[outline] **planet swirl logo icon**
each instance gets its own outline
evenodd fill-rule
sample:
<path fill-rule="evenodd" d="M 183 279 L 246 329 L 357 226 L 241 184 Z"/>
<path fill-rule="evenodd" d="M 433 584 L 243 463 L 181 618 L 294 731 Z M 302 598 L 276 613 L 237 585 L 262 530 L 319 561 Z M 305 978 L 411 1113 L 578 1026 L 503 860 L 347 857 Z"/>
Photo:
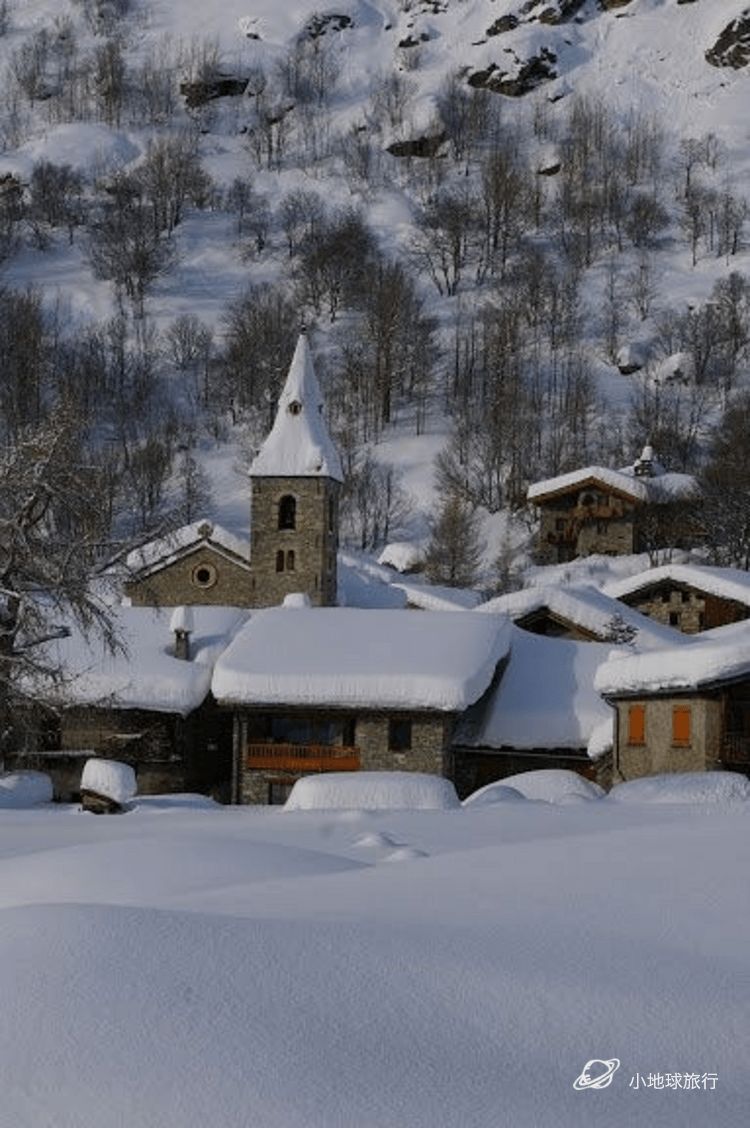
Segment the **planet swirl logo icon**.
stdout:
<path fill-rule="evenodd" d="M 590 1089 L 605 1089 L 611 1084 L 614 1074 L 620 1065 L 620 1059 L 613 1058 L 608 1060 L 596 1059 L 589 1060 L 585 1065 L 581 1073 L 574 1083 L 573 1088 L 579 1091 Z"/>

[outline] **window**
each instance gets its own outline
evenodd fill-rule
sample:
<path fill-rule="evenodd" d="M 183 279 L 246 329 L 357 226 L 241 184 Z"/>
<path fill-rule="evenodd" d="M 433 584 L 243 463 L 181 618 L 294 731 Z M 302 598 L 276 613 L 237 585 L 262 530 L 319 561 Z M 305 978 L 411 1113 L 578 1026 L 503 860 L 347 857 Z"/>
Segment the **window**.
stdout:
<path fill-rule="evenodd" d="M 288 406 L 289 413 L 295 416 L 300 414 L 302 410 L 302 404 L 296 400 L 292 400 Z"/>
<path fill-rule="evenodd" d="M 680 592 L 681 602 L 686 603 L 690 601 L 690 593 L 684 590 Z"/>
<path fill-rule="evenodd" d="M 292 530 L 296 528 L 296 499 L 291 495 L 285 495 L 279 500 L 278 517 L 278 528 L 281 530 Z"/>
<path fill-rule="evenodd" d="M 294 550 L 288 550 L 286 554 L 286 569 L 291 572 L 295 571 L 295 554 Z"/>
<path fill-rule="evenodd" d="M 396 719 L 390 719 L 388 729 L 388 745 L 389 751 L 401 752 L 410 750 L 412 745 L 412 723 L 410 720 Z"/>
<path fill-rule="evenodd" d="M 669 625 L 673 627 L 680 627 L 680 616 L 679 612 L 673 611 L 669 613 Z"/>
<path fill-rule="evenodd" d="M 268 786 L 268 805 L 283 805 L 289 796 L 295 781 L 283 780 L 271 780 Z"/>
<path fill-rule="evenodd" d="M 631 705 L 628 712 L 628 745 L 645 745 L 645 706 L 641 705 Z"/>
<path fill-rule="evenodd" d="M 212 588 L 217 580 L 217 572 L 214 566 L 209 563 L 203 563 L 196 566 L 191 573 L 191 580 L 194 586 L 204 589 Z"/>
<path fill-rule="evenodd" d="M 278 550 L 276 554 L 276 572 L 280 573 L 284 571 L 285 559 L 285 555 L 283 550 Z"/>
<path fill-rule="evenodd" d="M 335 530 L 335 503 L 333 498 L 329 498 L 328 507 L 328 524 L 329 532 L 333 533 Z"/>
<path fill-rule="evenodd" d="M 691 711 L 690 707 L 684 706 L 675 706 L 672 712 L 672 744 L 678 746 L 688 746 L 691 742 Z"/>

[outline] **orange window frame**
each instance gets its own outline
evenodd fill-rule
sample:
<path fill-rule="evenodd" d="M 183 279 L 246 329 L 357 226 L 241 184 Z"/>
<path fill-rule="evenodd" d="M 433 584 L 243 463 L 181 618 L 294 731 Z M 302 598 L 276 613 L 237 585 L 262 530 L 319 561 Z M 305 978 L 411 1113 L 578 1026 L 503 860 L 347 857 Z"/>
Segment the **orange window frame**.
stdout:
<path fill-rule="evenodd" d="M 628 710 L 628 745 L 645 745 L 645 705 L 631 705 Z"/>
<path fill-rule="evenodd" d="M 691 723 L 692 719 L 690 707 L 684 706 L 674 706 L 672 713 L 672 744 L 675 746 L 689 746 L 691 742 Z"/>

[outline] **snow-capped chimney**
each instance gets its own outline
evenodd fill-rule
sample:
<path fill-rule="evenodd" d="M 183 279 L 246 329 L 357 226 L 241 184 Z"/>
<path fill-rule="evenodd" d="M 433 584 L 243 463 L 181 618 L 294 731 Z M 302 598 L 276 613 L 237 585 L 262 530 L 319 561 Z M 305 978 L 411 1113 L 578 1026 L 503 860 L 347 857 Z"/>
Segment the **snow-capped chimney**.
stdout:
<path fill-rule="evenodd" d="M 174 657 L 182 660 L 190 660 L 190 636 L 194 629 L 194 620 L 192 608 L 188 606 L 177 606 L 173 611 L 170 623 L 170 629 L 174 635 Z"/>
<path fill-rule="evenodd" d="M 647 443 L 644 447 L 640 456 L 636 461 L 634 468 L 635 477 L 654 477 L 654 454 L 652 446 Z"/>

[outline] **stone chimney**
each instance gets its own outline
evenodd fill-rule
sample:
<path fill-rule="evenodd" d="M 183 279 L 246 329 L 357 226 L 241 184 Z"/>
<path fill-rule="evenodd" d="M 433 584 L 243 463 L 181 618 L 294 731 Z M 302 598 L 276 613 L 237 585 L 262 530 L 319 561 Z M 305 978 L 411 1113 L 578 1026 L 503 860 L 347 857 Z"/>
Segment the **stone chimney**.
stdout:
<path fill-rule="evenodd" d="M 188 606 L 177 606 L 173 611 L 170 624 L 170 629 L 174 635 L 174 657 L 181 660 L 190 660 L 190 636 L 194 629 L 194 620 L 192 608 Z"/>
<path fill-rule="evenodd" d="M 651 445 L 648 442 L 644 447 L 640 456 L 636 461 L 634 465 L 634 473 L 636 477 L 654 477 L 654 453 Z"/>

